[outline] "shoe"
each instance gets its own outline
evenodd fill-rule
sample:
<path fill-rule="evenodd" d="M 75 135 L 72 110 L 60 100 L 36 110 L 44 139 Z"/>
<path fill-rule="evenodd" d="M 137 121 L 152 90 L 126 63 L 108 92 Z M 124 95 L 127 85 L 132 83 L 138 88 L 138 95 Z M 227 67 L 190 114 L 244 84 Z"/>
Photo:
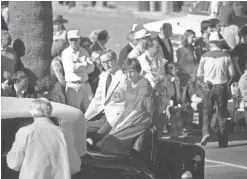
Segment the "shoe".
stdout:
<path fill-rule="evenodd" d="M 207 143 L 210 136 L 211 135 L 207 134 L 204 136 L 203 137 L 200 143 L 202 145 L 200 146 L 205 146 Z"/>

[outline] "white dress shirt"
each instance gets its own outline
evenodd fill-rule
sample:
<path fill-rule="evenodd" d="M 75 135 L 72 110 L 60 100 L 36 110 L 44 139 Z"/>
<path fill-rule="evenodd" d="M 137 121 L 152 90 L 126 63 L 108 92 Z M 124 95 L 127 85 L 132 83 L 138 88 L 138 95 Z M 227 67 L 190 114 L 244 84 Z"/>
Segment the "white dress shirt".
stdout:
<path fill-rule="evenodd" d="M 45 118 L 39 118 L 34 121 L 33 124 L 20 128 L 16 134 L 16 138 L 10 151 L 7 155 L 7 161 L 8 167 L 16 171 L 20 171 L 19 179 L 70 179 L 72 174 L 76 173 L 80 171 L 81 162 L 80 157 L 75 149 L 71 140 L 67 134 L 60 128 L 52 123 L 49 119 Z"/>
<path fill-rule="evenodd" d="M 75 52 L 69 45 L 69 47 L 65 49 L 62 53 L 62 58 L 61 56 L 63 67 L 64 67 L 65 77 L 65 81 L 68 82 L 78 82 L 76 81 L 86 82 L 88 79 L 88 74 L 94 71 L 94 65 L 90 58 L 88 53 L 85 49 L 80 47 L 79 51 L 77 52 Z"/>

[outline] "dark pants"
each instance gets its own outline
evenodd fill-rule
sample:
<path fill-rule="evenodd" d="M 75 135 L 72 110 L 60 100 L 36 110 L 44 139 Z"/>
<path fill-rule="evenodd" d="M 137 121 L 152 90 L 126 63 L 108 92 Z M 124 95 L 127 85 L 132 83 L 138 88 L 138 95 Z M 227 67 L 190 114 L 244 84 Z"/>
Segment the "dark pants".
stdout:
<path fill-rule="evenodd" d="M 108 134 L 112 128 L 106 119 L 106 117 L 104 113 L 100 113 L 100 114 L 94 117 L 95 118 L 87 122 L 87 137 L 93 139 L 93 141 L 97 141 L 101 140 L 104 136 Z"/>
<path fill-rule="evenodd" d="M 227 137 L 227 129 L 226 125 L 227 119 L 227 114 L 228 94 L 228 85 L 226 84 L 222 84 L 224 85 L 213 85 L 212 88 L 204 90 L 204 100 L 203 119 L 203 136 L 207 135 L 205 134 L 210 134 L 210 124 L 213 117 L 214 111 L 215 113 L 214 106 L 216 103 L 218 110 L 218 115 L 217 117 L 219 129 L 220 134 Z"/>

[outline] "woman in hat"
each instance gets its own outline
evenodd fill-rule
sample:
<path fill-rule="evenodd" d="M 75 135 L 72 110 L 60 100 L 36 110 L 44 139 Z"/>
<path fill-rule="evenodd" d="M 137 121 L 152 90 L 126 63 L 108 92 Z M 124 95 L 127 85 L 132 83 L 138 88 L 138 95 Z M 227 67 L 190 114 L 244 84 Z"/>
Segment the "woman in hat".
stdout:
<path fill-rule="evenodd" d="M 64 26 L 64 23 L 68 23 L 68 20 L 64 19 L 62 15 L 57 15 L 53 20 L 53 30 L 54 28 L 53 35 L 53 41 L 60 40 L 66 40 L 67 42 L 67 32 Z"/>

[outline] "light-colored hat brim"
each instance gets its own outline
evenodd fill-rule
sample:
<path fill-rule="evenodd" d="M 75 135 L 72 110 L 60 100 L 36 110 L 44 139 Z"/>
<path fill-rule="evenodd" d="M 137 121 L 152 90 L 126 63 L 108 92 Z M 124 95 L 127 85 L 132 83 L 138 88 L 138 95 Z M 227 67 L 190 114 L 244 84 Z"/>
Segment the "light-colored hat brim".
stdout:
<path fill-rule="evenodd" d="M 64 19 L 54 19 L 53 22 L 66 23 L 68 23 L 68 20 Z"/>
<path fill-rule="evenodd" d="M 151 33 L 150 32 L 142 36 L 138 37 L 134 37 L 135 41 L 136 40 L 146 37 L 151 36 Z"/>

